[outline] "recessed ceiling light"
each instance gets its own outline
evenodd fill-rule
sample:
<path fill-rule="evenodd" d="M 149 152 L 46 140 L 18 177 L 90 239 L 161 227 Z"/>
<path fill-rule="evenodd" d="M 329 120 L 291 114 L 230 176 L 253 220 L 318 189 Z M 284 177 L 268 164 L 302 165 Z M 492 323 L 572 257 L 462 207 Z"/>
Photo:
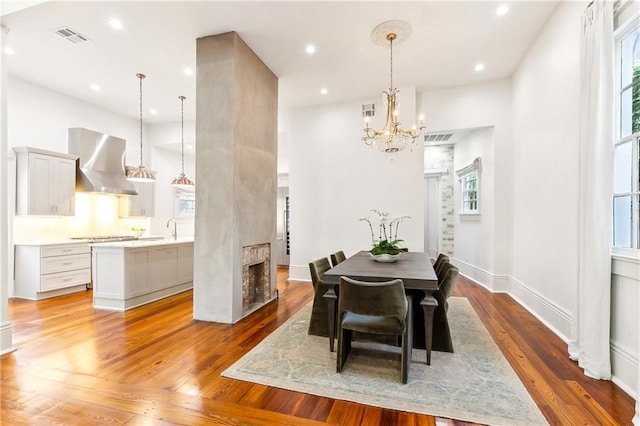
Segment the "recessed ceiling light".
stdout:
<path fill-rule="evenodd" d="M 193 70 L 191 68 L 187 67 L 185 67 L 184 70 L 184 74 L 189 76 L 193 75 Z"/>
<path fill-rule="evenodd" d="M 504 16 L 508 11 L 509 10 L 509 6 L 506 4 L 501 4 L 496 10 L 496 15 L 500 16 Z"/>
<path fill-rule="evenodd" d="M 15 53 L 14 49 L 8 46 L 5 46 L 3 49 L 4 53 L 7 55 L 14 55 Z"/>
<path fill-rule="evenodd" d="M 111 18 L 109 21 L 109 25 L 113 28 L 118 30 L 123 28 L 123 24 L 122 23 L 119 19 L 115 18 Z"/>
<path fill-rule="evenodd" d="M 475 65 L 474 69 L 476 72 L 480 72 L 481 71 L 485 68 L 484 64 L 480 63 L 479 63 Z"/>
<path fill-rule="evenodd" d="M 320 92 L 322 95 L 326 95 L 328 94 L 328 90 L 326 88 L 322 88 L 320 91 Z"/>
<path fill-rule="evenodd" d="M 311 54 L 315 53 L 316 49 L 314 45 L 308 44 L 310 45 L 307 45 L 306 49 L 305 49 L 307 53 L 311 55 Z"/>
<path fill-rule="evenodd" d="M 155 109 L 150 109 L 149 113 L 150 112 L 153 115 L 157 115 L 158 113 L 159 112 Z"/>
<path fill-rule="evenodd" d="M 91 84 L 90 86 L 91 90 L 96 91 L 100 91 L 101 89 L 101 87 L 97 84 Z"/>

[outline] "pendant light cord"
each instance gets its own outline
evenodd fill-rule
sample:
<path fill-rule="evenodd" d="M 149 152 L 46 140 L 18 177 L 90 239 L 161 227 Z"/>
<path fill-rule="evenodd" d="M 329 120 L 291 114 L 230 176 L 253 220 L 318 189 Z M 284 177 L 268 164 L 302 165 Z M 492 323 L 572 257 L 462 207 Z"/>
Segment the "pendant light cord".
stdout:
<path fill-rule="evenodd" d="M 183 176 L 184 174 L 184 104 L 185 96 L 178 96 L 181 101 L 181 170 Z"/>
<path fill-rule="evenodd" d="M 143 104 L 142 81 L 146 76 L 140 73 L 137 75 L 139 79 L 139 103 L 140 107 L 139 111 L 140 123 L 140 166 L 143 166 L 143 146 L 142 142 L 143 132 L 143 124 L 142 120 Z"/>

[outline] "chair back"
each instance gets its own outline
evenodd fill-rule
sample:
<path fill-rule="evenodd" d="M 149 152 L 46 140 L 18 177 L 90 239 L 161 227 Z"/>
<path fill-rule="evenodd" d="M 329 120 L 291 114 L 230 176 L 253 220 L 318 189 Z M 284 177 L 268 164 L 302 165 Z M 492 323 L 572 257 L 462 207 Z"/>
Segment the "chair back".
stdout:
<path fill-rule="evenodd" d="M 456 284 L 457 278 L 459 272 L 458 268 L 451 264 L 447 262 L 443 265 L 442 274 L 442 279 L 439 283 L 439 291 L 441 291 L 446 301 L 452 294 Z"/>
<path fill-rule="evenodd" d="M 345 277 L 340 277 L 340 284 L 339 311 L 338 319 L 342 317 L 342 313 L 347 311 L 362 315 L 395 317 L 404 325 L 407 314 L 408 305 L 402 280 L 398 279 L 384 282 L 365 282 L 359 281 Z"/>
<path fill-rule="evenodd" d="M 332 266 L 334 267 L 345 260 L 346 260 L 346 257 L 343 251 L 339 251 L 330 255 L 331 261 Z"/>
<path fill-rule="evenodd" d="M 327 270 L 331 269 L 328 258 L 322 258 L 309 263 L 310 272 L 312 280 L 314 287 L 321 281 L 323 275 Z"/>
<path fill-rule="evenodd" d="M 437 272 L 439 267 L 445 262 L 449 262 L 449 260 L 450 260 L 448 256 L 442 253 L 440 253 L 437 258 L 433 266 L 435 271 Z"/>

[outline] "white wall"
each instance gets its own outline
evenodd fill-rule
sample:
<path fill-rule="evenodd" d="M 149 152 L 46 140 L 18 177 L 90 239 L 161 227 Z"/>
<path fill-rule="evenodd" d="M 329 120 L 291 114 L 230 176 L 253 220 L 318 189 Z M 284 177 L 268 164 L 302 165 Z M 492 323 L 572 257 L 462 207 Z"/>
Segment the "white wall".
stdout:
<path fill-rule="evenodd" d="M 467 274 L 473 279 L 480 281 L 485 278 L 476 271 L 493 271 L 496 257 L 495 250 L 495 163 L 494 158 L 493 127 L 487 127 L 473 131 L 455 144 L 454 149 L 454 196 L 455 260 L 459 264 L 472 265 L 475 270 L 470 270 L 467 265 Z M 478 156 L 481 160 L 481 164 L 479 200 L 480 215 L 460 215 L 461 207 L 461 186 L 455 171 L 470 165 Z"/>
<path fill-rule="evenodd" d="M 512 204 L 513 142 L 511 132 L 511 80 L 500 80 L 488 83 L 427 92 L 422 93 L 420 111 L 424 112 L 427 129 L 434 132 L 462 129 L 489 127 L 493 128 L 491 141 L 483 142 L 476 141 L 481 145 L 488 144 L 493 147 L 479 146 L 476 151 L 487 155 L 488 163 L 482 168 L 492 183 L 488 185 L 483 184 L 483 209 L 488 208 L 488 215 L 483 213 L 480 226 L 485 235 L 492 234 L 484 248 L 486 257 L 478 265 L 457 257 L 459 242 L 455 242 L 456 249 L 454 261 L 462 272 L 493 291 L 504 291 L 508 290 L 512 251 L 511 231 L 512 223 Z M 465 257 L 471 259 L 471 253 L 463 253 Z M 462 235 L 456 229 L 456 240 Z M 467 150 L 476 150 L 471 143 Z M 466 228 L 474 227 L 470 222 Z"/>
<path fill-rule="evenodd" d="M 578 81 L 581 22 L 584 3 L 562 2 L 527 54 L 513 79 L 513 132 L 515 145 L 514 168 L 514 189 L 513 264 L 511 294 L 566 340 L 570 332 L 571 311 L 573 307 L 578 277 L 578 186 L 579 167 L 578 163 L 579 93 Z M 613 258 L 612 267 L 611 329 L 611 352 L 613 381 L 633 396 L 637 387 L 638 365 L 638 306 L 640 281 L 637 259 Z"/>
<path fill-rule="evenodd" d="M 371 247 L 370 231 L 365 223 L 359 222 L 359 218 L 371 214 L 370 208 L 389 212 L 392 216 L 409 215 L 413 218 L 402 222 L 398 235 L 411 251 L 422 251 L 424 246 L 423 163 L 423 149 L 421 144 L 401 152 L 391 159 L 384 154 L 373 150 L 361 141 L 363 122 L 361 116 L 361 105 L 370 101 L 363 101 L 302 109 L 293 112 L 290 139 L 290 162 L 291 252 L 290 279 L 309 280 L 308 263 L 318 258 L 325 257 L 338 250 L 343 250 L 348 256 Z M 415 113 L 414 97 L 412 88 L 402 88 L 399 96 L 403 107 L 402 111 L 405 122 L 410 122 Z M 383 111 L 382 104 L 376 106 L 376 110 Z M 374 121 L 374 128 L 382 125 Z"/>
<path fill-rule="evenodd" d="M 181 153 L 162 147 L 169 144 L 173 145 L 181 143 L 181 125 L 179 121 L 170 123 L 154 124 L 148 126 L 148 140 L 151 146 L 151 162 L 153 169 L 158 171 L 155 187 L 155 215 L 150 220 L 152 228 L 156 234 L 170 235 L 171 231 L 167 229 L 166 224 L 169 218 L 175 218 L 177 222 L 177 230 L 178 236 L 194 236 L 194 218 L 175 217 L 175 203 L 176 189 L 169 184 L 179 175 L 181 168 Z M 185 146 L 190 144 L 195 147 L 195 121 L 184 121 L 184 140 Z M 195 182 L 195 156 L 184 153 L 184 170 L 188 178 Z"/>
<path fill-rule="evenodd" d="M 514 258 L 513 265 L 514 295 L 545 319 L 561 336 L 568 336 L 570 331 L 570 315 L 577 286 L 578 210 L 578 132 L 579 92 L 578 87 L 579 65 L 580 19 L 584 5 L 577 3 L 567 2 L 560 5 L 528 53 L 514 77 L 513 104 L 515 153 L 514 170 L 514 211 L 513 244 Z"/>

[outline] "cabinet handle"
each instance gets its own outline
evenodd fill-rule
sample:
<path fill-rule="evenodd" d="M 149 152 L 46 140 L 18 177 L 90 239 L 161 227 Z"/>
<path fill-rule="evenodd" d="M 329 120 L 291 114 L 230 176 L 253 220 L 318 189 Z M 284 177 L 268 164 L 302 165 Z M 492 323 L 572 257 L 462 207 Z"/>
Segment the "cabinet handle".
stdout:
<path fill-rule="evenodd" d="M 73 278 L 67 278 L 62 280 L 64 281 L 62 282 L 68 282 L 73 280 Z"/>
<path fill-rule="evenodd" d="M 73 250 L 71 249 L 64 249 L 61 251 L 66 252 L 70 252 Z"/>
<path fill-rule="evenodd" d="M 61 264 L 66 266 L 67 265 L 72 265 L 72 262 L 64 262 Z"/>

